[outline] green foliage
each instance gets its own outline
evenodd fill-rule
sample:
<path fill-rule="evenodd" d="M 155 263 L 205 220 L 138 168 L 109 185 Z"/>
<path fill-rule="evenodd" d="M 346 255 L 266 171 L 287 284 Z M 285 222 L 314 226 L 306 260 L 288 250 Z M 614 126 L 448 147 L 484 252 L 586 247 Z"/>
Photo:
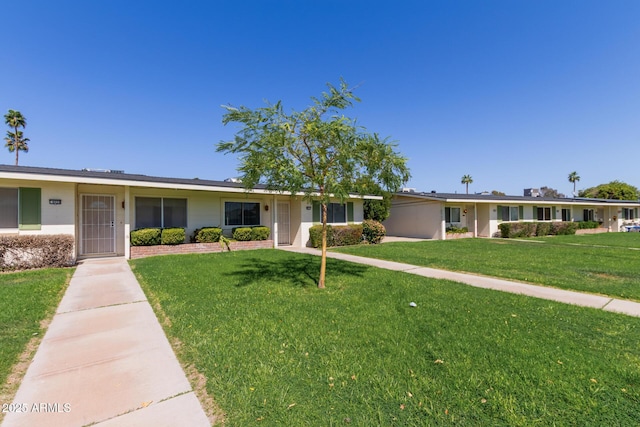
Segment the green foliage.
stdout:
<path fill-rule="evenodd" d="M 446 232 L 449 233 L 461 234 L 469 232 L 468 227 L 460 227 L 454 226 L 450 226 L 446 228 Z"/>
<path fill-rule="evenodd" d="M 166 228 L 162 229 L 161 234 L 161 245 L 176 245 L 185 243 L 185 228 L 180 228 L 174 227 L 176 228 Z"/>
<path fill-rule="evenodd" d="M 241 163 L 238 168 L 244 187 L 250 189 L 263 182 L 268 190 L 303 194 L 308 201 L 314 200 L 326 204 L 337 198 L 342 204 L 352 192 L 366 193 L 375 188 L 394 193 L 411 177 L 406 165 L 407 159 L 394 150 L 396 145 L 356 124 L 356 120 L 346 117 L 343 111 L 359 101 L 343 79 L 338 88 L 328 83 L 328 90 L 319 98 L 312 98 L 313 104 L 302 111 L 286 112 L 280 101 L 259 109 L 225 106 L 226 112 L 223 117 L 223 124 L 236 123 L 241 126 L 233 141 L 219 142 L 216 151 L 238 155 Z M 324 276 L 326 257 L 323 253 L 318 287 L 324 287 Z"/>
<path fill-rule="evenodd" d="M 251 227 L 237 227 L 232 229 L 232 238 L 238 241 L 248 241 L 252 240 L 252 231 Z"/>
<path fill-rule="evenodd" d="M 7 114 L 4 116 L 6 125 L 13 129 L 13 132 L 7 130 L 7 136 L 5 139 L 5 145 L 10 152 L 15 152 L 16 155 L 15 160 L 15 165 L 18 166 L 19 156 L 19 151 L 23 151 L 28 152 L 29 148 L 27 142 L 31 141 L 27 138 L 24 138 L 23 132 L 18 129 L 26 127 L 26 118 L 18 111 L 9 109 Z"/>
<path fill-rule="evenodd" d="M 575 235 L 578 228 L 578 222 L 572 222 L 568 221 L 566 222 L 553 222 L 552 226 L 551 235 Z"/>
<path fill-rule="evenodd" d="M 499 225 L 501 238 L 518 238 L 538 236 L 559 235 L 566 235 L 575 234 L 575 231 L 578 229 L 579 223 L 573 222 L 504 222 Z"/>
<path fill-rule="evenodd" d="M 266 240 L 269 238 L 270 232 L 270 228 L 265 226 L 256 226 L 251 228 L 251 235 L 250 240 L 255 241 L 261 241 Z"/>
<path fill-rule="evenodd" d="M 159 228 L 144 228 L 140 229 L 131 231 L 130 236 L 130 242 L 132 246 L 148 246 L 157 245 L 161 244 L 161 236 L 162 230 Z"/>
<path fill-rule="evenodd" d="M 363 236 L 364 240 L 371 244 L 376 244 L 380 243 L 386 234 L 386 229 L 383 224 L 377 221 L 373 220 L 366 220 L 362 222 L 363 230 Z"/>
<path fill-rule="evenodd" d="M 311 247 L 316 248 L 320 248 L 322 244 L 322 225 L 315 225 L 309 228 L 309 232 L 310 238 L 309 242 Z M 333 238 L 333 228 L 331 225 L 327 225 L 326 228 L 327 235 L 326 240 L 327 247 L 335 246 Z"/>
<path fill-rule="evenodd" d="M 576 223 L 578 227 L 578 229 L 593 229 L 598 228 L 600 227 L 600 223 L 596 221 L 580 221 Z"/>
<path fill-rule="evenodd" d="M 204 227 L 195 230 L 192 239 L 193 242 L 198 243 L 212 243 L 219 242 L 222 235 L 222 229 L 218 227 Z"/>
<path fill-rule="evenodd" d="M 538 223 L 537 223 L 535 235 L 538 236 L 544 236 L 551 235 L 552 228 L 552 224 L 549 222 L 540 222 Z"/>
<path fill-rule="evenodd" d="M 363 231 L 363 226 L 360 224 L 352 224 L 344 226 L 333 226 L 333 242 L 335 246 L 343 246 L 356 245 L 362 243 Z"/>
<path fill-rule="evenodd" d="M 599 185 L 595 187 L 588 188 L 579 192 L 579 197 L 625 200 L 636 200 L 640 197 L 640 193 L 637 187 L 631 185 L 617 180 L 608 183 Z"/>
<path fill-rule="evenodd" d="M 381 200 L 377 200 L 365 199 L 363 203 L 364 215 L 364 220 L 372 220 L 382 222 L 388 218 L 390 214 L 391 205 L 391 201 L 390 197 L 386 197 Z"/>

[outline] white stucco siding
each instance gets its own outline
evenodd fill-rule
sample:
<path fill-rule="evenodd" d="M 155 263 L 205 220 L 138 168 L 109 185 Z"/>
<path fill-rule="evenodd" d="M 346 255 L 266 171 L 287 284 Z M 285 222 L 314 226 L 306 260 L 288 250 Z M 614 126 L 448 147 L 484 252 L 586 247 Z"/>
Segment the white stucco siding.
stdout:
<path fill-rule="evenodd" d="M 434 239 L 443 239 L 443 206 L 441 202 L 433 201 L 417 200 L 413 198 L 396 197 L 392 200 L 392 204 L 389 218 L 383 222 L 388 236 L 410 237 Z"/>

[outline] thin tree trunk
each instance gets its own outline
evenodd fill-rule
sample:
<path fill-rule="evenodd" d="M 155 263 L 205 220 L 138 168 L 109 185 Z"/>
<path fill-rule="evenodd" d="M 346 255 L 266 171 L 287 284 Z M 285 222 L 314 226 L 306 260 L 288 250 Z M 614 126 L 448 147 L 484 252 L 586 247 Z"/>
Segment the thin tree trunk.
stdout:
<path fill-rule="evenodd" d="M 321 206 L 322 212 L 322 243 L 320 276 L 318 283 L 318 288 L 322 289 L 325 288 L 326 263 L 327 241 L 327 206 L 325 202 L 322 202 Z"/>
<path fill-rule="evenodd" d="M 18 166 L 19 151 L 18 132 L 18 128 L 16 127 L 14 128 L 15 134 L 15 148 L 16 154 L 15 165 Z"/>

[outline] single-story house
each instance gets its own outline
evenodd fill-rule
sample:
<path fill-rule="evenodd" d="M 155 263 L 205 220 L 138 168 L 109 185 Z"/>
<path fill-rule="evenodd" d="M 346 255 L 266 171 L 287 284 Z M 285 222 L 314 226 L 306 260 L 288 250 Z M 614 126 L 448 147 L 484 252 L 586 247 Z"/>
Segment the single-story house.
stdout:
<path fill-rule="evenodd" d="M 72 170 L 35 167 L 0 165 L 0 234 L 69 234 L 75 237 L 77 258 L 116 255 L 130 257 L 130 232 L 135 229 L 150 227 L 184 227 L 188 239 L 196 228 L 218 226 L 229 236 L 233 227 L 261 225 L 270 227 L 274 246 L 288 245 L 304 247 L 309 239 L 309 228 L 320 221 L 319 205 L 305 200 L 302 194 L 276 193 L 259 186 L 247 192 L 240 182 L 156 177 L 105 170 Z M 330 224 L 360 223 L 363 219 L 363 197 L 353 194 L 345 204 L 331 203 L 328 207 Z"/>
<path fill-rule="evenodd" d="M 467 228 L 473 237 L 494 237 L 499 230 L 499 223 L 504 222 L 541 221 L 598 221 L 601 227 L 613 232 L 622 231 L 624 225 L 639 222 L 640 201 L 576 198 L 552 198 L 521 196 L 498 196 L 486 194 L 470 194 L 430 193 L 410 191 L 397 193 L 393 196 L 390 216 L 384 223 L 388 235 L 443 240 L 447 238 L 446 230 L 450 227 Z"/>

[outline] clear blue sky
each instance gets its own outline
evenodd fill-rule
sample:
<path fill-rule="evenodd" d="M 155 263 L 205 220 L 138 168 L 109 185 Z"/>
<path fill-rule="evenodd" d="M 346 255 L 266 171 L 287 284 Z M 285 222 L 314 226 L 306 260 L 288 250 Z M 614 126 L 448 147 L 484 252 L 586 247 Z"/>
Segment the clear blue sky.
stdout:
<path fill-rule="evenodd" d="M 236 176 L 236 158 L 215 152 L 215 143 L 232 138 L 236 128 L 222 126 L 223 104 L 256 108 L 281 99 L 287 109 L 303 109 L 331 83 L 337 84 L 342 76 L 363 100 L 347 113 L 370 131 L 397 141 L 399 151 L 408 158 L 413 178 L 407 185 L 423 191 L 464 192 L 460 179 L 465 173 L 473 176 L 472 192 L 498 190 L 519 196 L 524 188 L 548 186 L 570 195 L 572 188 L 566 176 L 575 169 L 581 177 L 579 189 L 618 179 L 640 187 L 640 1 L 617 1 L 510 1 L 291 1 L 259 0 L 236 1 L 22 0 L 2 6 L 5 40 L 0 78 L 0 113 L 17 108 L 28 120 L 25 136 L 31 139 L 29 153 L 20 155 L 20 164 L 71 169 L 107 168 L 158 176 L 217 179 Z M 2 148 L 0 163 L 13 164 L 15 156 Z"/>

